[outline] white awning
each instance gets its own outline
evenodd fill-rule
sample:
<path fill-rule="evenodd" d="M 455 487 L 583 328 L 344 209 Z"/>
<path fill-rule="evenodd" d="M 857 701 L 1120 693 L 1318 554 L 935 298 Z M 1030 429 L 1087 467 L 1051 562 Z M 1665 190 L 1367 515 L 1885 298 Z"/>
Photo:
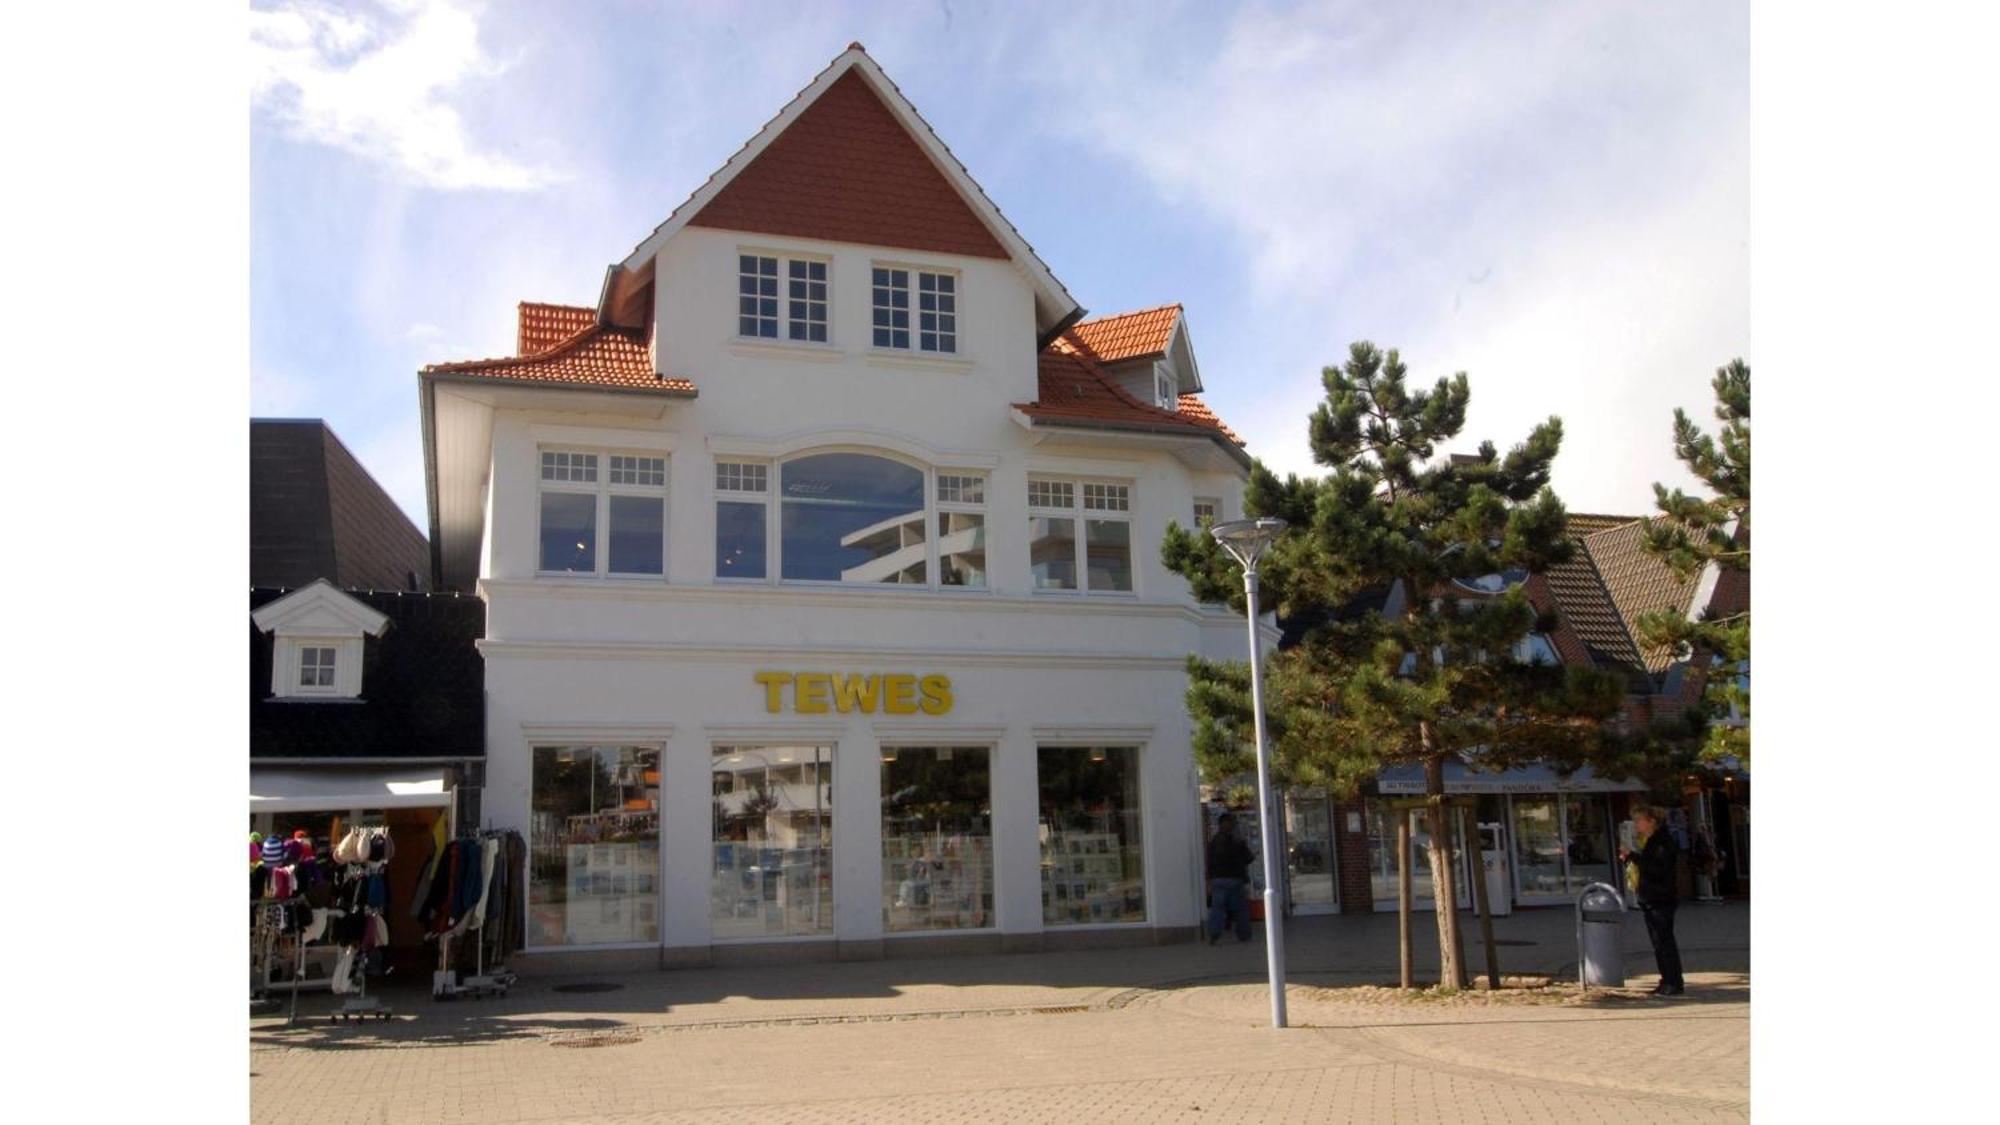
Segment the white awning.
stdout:
<path fill-rule="evenodd" d="M 252 812 L 282 812 L 425 807 L 449 807 L 452 799 L 448 783 L 448 767 L 434 767 L 403 769 L 305 768 L 251 768 L 250 805 Z"/>

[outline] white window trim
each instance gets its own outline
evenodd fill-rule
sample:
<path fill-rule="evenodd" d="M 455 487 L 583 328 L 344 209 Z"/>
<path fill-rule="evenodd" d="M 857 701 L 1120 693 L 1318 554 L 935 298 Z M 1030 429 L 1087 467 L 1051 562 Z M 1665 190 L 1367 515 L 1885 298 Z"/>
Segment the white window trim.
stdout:
<path fill-rule="evenodd" d="M 725 462 L 766 465 L 766 491 L 760 493 L 718 489 L 713 469 L 708 478 L 710 526 L 708 541 L 711 561 L 719 528 L 716 505 L 725 501 L 764 504 L 766 576 L 760 578 L 715 576 L 712 560 L 709 569 L 714 583 L 727 586 L 770 586 L 843 591 L 862 596 L 911 591 L 986 596 L 992 589 L 990 565 L 983 586 L 948 585 L 943 583 L 936 517 L 945 510 L 987 515 L 988 502 L 938 501 L 938 475 L 974 476 L 983 479 L 987 496 L 993 487 L 993 472 L 987 465 L 955 463 L 938 466 L 891 447 L 840 445 L 803 448 L 768 457 L 718 452 L 711 464 Z M 927 581 L 920 584 L 886 583 L 853 583 L 825 580 L 783 578 L 781 473 L 786 462 L 819 454 L 844 452 L 878 457 L 906 464 L 925 473 L 925 500 L 924 517 Z M 990 520 L 984 526 L 991 532 Z"/>
<path fill-rule="evenodd" d="M 964 358 L 967 353 L 964 311 L 965 278 L 962 270 L 949 266 L 883 259 L 870 261 L 868 279 L 868 349 L 872 357 L 880 360 L 910 359 L 943 366 L 971 365 Z M 905 271 L 909 274 L 908 334 L 910 342 L 906 347 L 876 344 L 874 338 L 873 272 L 877 269 Z M 953 281 L 953 350 L 924 349 L 921 345 L 921 278 L 923 274 L 952 277 Z"/>
<path fill-rule="evenodd" d="M 729 337 L 732 345 L 741 350 L 766 349 L 792 353 L 837 353 L 835 324 L 834 279 L 834 259 L 827 253 L 744 245 L 737 247 L 735 254 L 738 260 L 732 275 L 738 282 L 731 295 L 740 299 L 741 257 L 776 258 L 778 283 L 777 336 L 746 336 L 741 331 L 740 301 L 732 307 L 732 329 Z M 795 339 L 790 336 L 790 265 L 791 261 L 816 262 L 826 266 L 826 341 Z"/>
<path fill-rule="evenodd" d="M 1197 510 L 1201 505 L 1206 505 L 1212 510 L 1209 518 L 1212 523 L 1222 521 L 1222 506 L 1218 497 L 1197 496 L 1193 498 L 1190 510 L 1196 527 L 1199 529 L 1201 516 Z"/>
<path fill-rule="evenodd" d="M 1140 584 L 1136 537 L 1128 533 L 1128 564 L 1132 578 L 1132 588 L 1128 590 L 1091 590 L 1089 581 L 1086 520 L 1120 521 L 1133 526 L 1135 507 L 1132 495 L 1135 490 L 1135 482 L 1129 479 L 1088 476 L 1073 476 L 1037 472 L 1029 475 L 1028 518 L 1072 519 L 1073 526 L 1074 563 L 1078 583 L 1074 589 L 1033 588 L 1033 594 L 1061 597 L 1086 596 L 1105 598 L 1138 598 Z M 1086 507 L 1085 485 L 1105 485 L 1124 488 L 1127 506 L 1122 510 L 1109 510 Z M 1037 482 L 1068 484 L 1071 489 L 1071 505 L 1065 508 L 1036 504 L 1032 497 L 1032 487 Z"/>
<path fill-rule="evenodd" d="M 535 456 L 536 522 L 534 545 L 537 578 L 666 582 L 670 565 L 668 552 L 671 529 L 670 489 L 673 470 L 672 459 L 667 450 L 610 446 L 591 447 L 565 442 L 537 443 Z M 595 518 L 594 571 L 588 572 L 542 568 L 542 496 L 549 492 L 595 496 Z M 660 573 L 610 571 L 611 496 L 657 497 L 661 502 L 661 569 Z M 590 482 L 542 480 L 541 475 L 541 456 L 544 451 L 594 455 L 597 459 L 596 481 Z M 663 461 L 664 483 L 657 485 L 613 484 L 610 477 L 612 456 L 653 459 Z"/>
<path fill-rule="evenodd" d="M 708 481 L 709 503 L 708 568 L 712 582 L 733 586 L 756 586 L 771 585 L 776 571 L 775 558 L 778 528 L 772 512 L 778 462 L 776 458 L 733 455 L 720 455 L 712 458 Z M 718 514 L 720 502 L 755 503 L 764 507 L 765 573 L 762 577 L 734 577 L 716 574 L 715 551 L 720 530 Z M 765 470 L 765 487 L 761 492 L 721 488 L 717 482 L 720 465 L 726 463 L 762 466 Z"/>
<path fill-rule="evenodd" d="M 1157 405 L 1162 409 L 1178 412 L 1178 379 L 1172 371 L 1163 364 L 1155 363 L 1154 368 L 1154 387 Z"/>
<path fill-rule="evenodd" d="M 283 699 L 357 699 L 360 694 L 364 639 L 360 636 L 314 635 L 294 635 L 282 632 L 275 640 L 273 660 L 272 696 Z M 299 683 L 306 648 L 329 648 L 335 652 L 335 680 L 331 686 L 307 686 Z"/>

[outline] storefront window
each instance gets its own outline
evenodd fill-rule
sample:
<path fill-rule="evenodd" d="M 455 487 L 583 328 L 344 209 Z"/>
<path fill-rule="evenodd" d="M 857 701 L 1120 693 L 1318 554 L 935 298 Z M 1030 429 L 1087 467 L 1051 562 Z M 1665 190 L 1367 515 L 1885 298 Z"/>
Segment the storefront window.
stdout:
<path fill-rule="evenodd" d="M 884 920 L 888 932 L 981 928 L 993 926 L 993 878 L 989 752 L 984 748 L 952 747 L 939 748 L 897 747 L 883 750 L 881 777 Z"/>
<path fill-rule="evenodd" d="M 1435 900 L 1431 866 L 1429 812 L 1422 808 L 1397 810 L 1384 801 L 1370 799 L 1367 805 L 1371 867 L 1371 887 L 1375 901 L 1393 903 L 1399 898 L 1395 843 L 1398 816 L 1408 816 L 1410 828 L 1410 866 L 1413 906 L 1420 909 L 1431 907 Z M 1455 818 L 1452 833 L 1460 876 L 1456 883 L 1458 904 L 1464 906 L 1470 902 L 1469 864 L 1463 824 Z"/>
<path fill-rule="evenodd" d="M 1592 882 L 1616 883 L 1612 875 L 1607 800 L 1600 796 L 1565 794 L 1563 800 L 1567 832 L 1566 851 L 1568 862 L 1568 895 L 1575 896 Z"/>
<path fill-rule="evenodd" d="M 535 747 L 533 754 L 529 879 L 529 945 L 536 946 L 657 942 L 658 938 L 658 882 L 659 749 L 629 746 L 584 746 L 580 747 Z"/>
<path fill-rule="evenodd" d="M 1563 870 L 1564 841 L 1558 820 L 1558 799 L 1554 796 L 1517 796 L 1512 799 L 1514 814 L 1515 859 L 1519 894 L 1562 896 L 1565 892 Z"/>
<path fill-rule="evenodd" d="M 859 453 L 829 453 L 798 458 L 780 465 L 781 519 L 781 566 L 783 579 L 868 584 L 928 584 L 925 471 L 898 461 Z"/>
<path fill-rule="evenodd" d="M 831 829 L 832 747 L 823 746 L 728 746 L 714 748 L 712 764 L 713 859 L 712 876 L 712 935 L 719 939 L 831 934 L 833 927 Z"/>
<path fill-rule="evenodd" d="M 1038 751 L 1043 918 L 1047 926 L 1145 921 L 1146 913 L 1141 826 L 1139 751 L 1136 747 L 1042 747 Z"/>

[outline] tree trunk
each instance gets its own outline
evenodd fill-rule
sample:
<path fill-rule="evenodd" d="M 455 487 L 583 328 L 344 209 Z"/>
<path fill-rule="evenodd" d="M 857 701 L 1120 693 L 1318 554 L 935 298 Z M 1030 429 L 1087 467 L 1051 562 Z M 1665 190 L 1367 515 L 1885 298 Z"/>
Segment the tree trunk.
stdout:
<path fill-rule="evenodd" d="M 1463 810 L 1468 846 L 1473 850 L 1474 868 L 1473 882 L 1474 898 L 1480 925 L 1489 989 L 1497 993 L 1501 987 L 1501 976 L 1498 957 L 1493 935 L 1492 919 L 1485 876 L 1485 866 L 1475 810 L 1468 808 Z"/>
<path fill-rule="evenodd" d="M 1452 845 L 1452 815 L 1444 794 L 1443 757 L 1431 754 L 1425 758 L 1427 820 L 1430 858 L 1440 957 L 1440 986 L 1451 988 L 1465 988 L 1469 983 L 1464 968 L 1456 908 L 1456 880 L 1454 876 L 1454 849 Z M 1428 723 L 1419 725 L 1427 748 L 1429 741 Z"/>
<path fill-rule="evenodd" d="M 1400 986 L 1404 991 L 1414 988 L 1413 971 L 1413 957 L 1412 908 L 1413 890 L 1410 860 L 1410 817 L 1408 809 L 1399 809 L 1397 813 L 1396 841 L 1399 894 L 1398 907 L 1399 920 Z"/>

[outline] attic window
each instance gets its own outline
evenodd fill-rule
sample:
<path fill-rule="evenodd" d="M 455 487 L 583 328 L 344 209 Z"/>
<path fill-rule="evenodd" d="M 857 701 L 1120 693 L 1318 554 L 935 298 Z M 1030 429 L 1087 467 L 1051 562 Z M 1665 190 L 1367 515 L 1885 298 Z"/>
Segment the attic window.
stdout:
<path fill-rule="evenodd" d="M 1176 381 L 1170 373 L 1163 371 L 1156 371 L 1156 405 L 1170 411 L 1177 411 L 1178 403 L 1178 394 Z"/>
<path fill-rule="evenodd" d="M 330 646 L 301 646 L 299 650 L 299 672 L 298 687 L 308 690 L 331 689 L 335 684 L 336 657 L 337 649 Z"/>

